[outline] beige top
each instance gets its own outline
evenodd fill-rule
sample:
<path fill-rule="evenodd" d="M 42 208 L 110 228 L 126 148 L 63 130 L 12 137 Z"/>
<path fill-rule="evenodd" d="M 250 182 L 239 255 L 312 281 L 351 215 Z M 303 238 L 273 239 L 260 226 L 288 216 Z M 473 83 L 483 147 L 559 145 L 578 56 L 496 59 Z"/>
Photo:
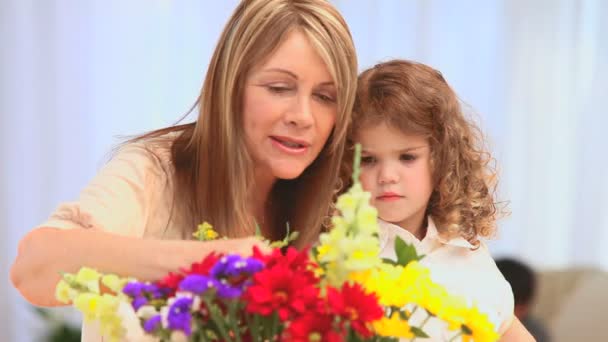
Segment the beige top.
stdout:
<path fill-rule="evenodd" d="M 511 288 L 497 267 L 486 246 L 482 241 L 479 249 L 473 249 L 472 245 L 464 238 L 443 239 L 439 234 L 433 220 L 429 217 L 426 235 L 422 240 L 418 240 L 415 236 L 408 231 L 396 225 L 380 220 L 380 238 L 381 256 L 385 258 L 396 259 L 394 247 L 394 242 L 398 236 L 406 242 L 413 244 L 419 254 L 425 255 L 420 263 L 430 269 L 431 276 L 434 281 L 446 287 L 449 293 L 466 298 L 469 303 L 475 303 L 481 311 L 487 313 L 491 321 L 501 334 L 505 332 L 512 322 L 514 315 L 514 300 Z M 429 320 L 424 327 L 424 331 L 431 336 L 431 340 L 444 341 L 450 340 L 455 334 L 447 330 L 445 325 L 437 320 Z M 412 317 L 412 323 L 416 324 L 426 317 L 421 311 L 416 311 L 422 315 Z"/>
<path fill-rule="evenodd" d="M 82 191 L 77 201 L 61 204 L 45 223 L 39 226 L 67 229 L 79 228 L 98 229 L 122 235 L 148 238 L 179 239 L 183 238 L 181 229 L 185 224 L 184 215 L 180 215 L 177 209 L 172 209 L 174 196 L 173 174 L 174 170 L 170 160 L 169 142 L 165 140 L 132 143 L 123 146 Z M 93 342 L 103 341 L 95 324 L 83 323 L 82 341 Z M 135 317 L 130 317 L 132 325 L 137 324 Z M 129 338 L 130 341 L 142 340 L 138 338 Z M 127 308 L 121 308 L 123 312 L 128 312 Z M 138 329 L 127 329 L 131 331 Z"/>
<path fill-rule="evenodd" d="M 61 204 L 45 223 L 39 226 L 55 227 L 64 229 L 79 228 L 92 228 L 129 236 L 174 239 L 183 238 L 180 228 L 184 223 L 184 217 L 175 210 L 172 214 L 174 195 L 173 175 L 174 171 L 170 158 L 169 141 L 159 141 L 152 142 L 140 142 L 128 144 L 120 148 L 113 157 L 81 192 L 77 201 Z"/>

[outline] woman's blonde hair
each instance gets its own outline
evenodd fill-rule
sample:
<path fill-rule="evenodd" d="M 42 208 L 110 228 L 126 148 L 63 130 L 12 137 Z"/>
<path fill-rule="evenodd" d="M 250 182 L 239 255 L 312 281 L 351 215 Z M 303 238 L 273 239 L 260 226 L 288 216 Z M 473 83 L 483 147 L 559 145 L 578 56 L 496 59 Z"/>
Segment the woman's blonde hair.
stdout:
<path fill-rule="evenodd" d="M 427 212 L 435 221 L 441 234 L 450 236 L 461 235 L 474 245 L 478 245 L 478 237 L 487 237 L 493 234 L 498 211 L 494 198 L 497 180 L 496 173 L 492 167 L 493 157 L 484 149 L 483 136 L 479 128 L 470 120 L 465 117 L 459 100 L 440 72 L 426 65 L 406 60 L 392 60 L 375 66 L 363 72 L 359 77 L 357 95 L 353 111 L 353 122 L 351 136 L 361 129 L 384 122 L 407 134 L 423 135 L 427 137 L 431 148 L 431 166 L 434 189 L 427 207 Z"/>
<path fill-rule="evenodd" d="M 184 228 L 189 231 L 201 222 L 208 221 L 224 236 L 235 237 L 253 234 L 255 223 L 248 206 L 248 197 L 253 186 L 252 162 L 244 140 L 242 111 L 245 80 L 249 72 L 272 54 L 291 31 L 298 30 L 307 37 L 325 63 L 337 88 L 337 115 L 334 128 L 324 148 L 314 162 L 297 179 L 277 181 L 268 200 L 273 214 L 273 223 L 264 223 L 271 228 L 272 238 L 281 238 L 286 224 L 300 232 L 299 244 L 311 243 L 317 236 L 329 212 L 344 146 L 356 89 L 357 63 L 354 45 L 347 24 L 335 8 L 325 0 L 244 0 L 237 7 L 225 27 L 211 60 L 197 105 L 199 112 L 198 120 L 194 123 L 170 127 L 152 132 L 139 138 L 159 137 L 171 132 L 179 132 L 172 145 L 172 161 L 175 168 L 177 206 L 186 206 L 192 219 L 192 227 Z"/>

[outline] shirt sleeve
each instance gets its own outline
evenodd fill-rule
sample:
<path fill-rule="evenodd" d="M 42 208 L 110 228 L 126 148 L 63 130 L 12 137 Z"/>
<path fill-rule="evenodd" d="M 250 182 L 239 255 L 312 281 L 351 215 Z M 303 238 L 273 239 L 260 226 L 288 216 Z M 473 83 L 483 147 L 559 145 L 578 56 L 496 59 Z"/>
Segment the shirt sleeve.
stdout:
<path fill-rule="evenodd" d="M 481 242 L 480 248 L 488 257 L 488 266 L 491 267 L 487 271 L 489 277 L 488 279 L 488 283 L 495 294 L 494 300 L 491 302 L 493 315 L 490 315 L 490 319 L 495 325 L 499 334 L 501 335 L 505 333 L 511 325 L 514 319 L 514 298 L 512 289 L 509 283 L 504 277 L 496 265 L 485 243 Z"/>
<path fill-rule="evenodd" d="M 141 143 L 131 143 L 122 147 L 81 192 L 78 200 L 61 204 L 45 223 L 38 227 L 49 227 L 67 229 L 79 228 L 98 229 L 123 235 L 136 236 L 143 236 L 148 215 L 153 210 L 151 200 L 166 176 L 159 158 Z"/>
<path fill-rule="evenodd" d="M 511 325 L 514 319 L 514 299 L 511 288 L 510 284 L 503 278 L 504 282 L 500 285 L 503 289 L 501 292 L 503 293 L 502 300 L 499 304 L 500 324 L 498 328 L 498 333 L 501 335 L 507 331 Z"/>

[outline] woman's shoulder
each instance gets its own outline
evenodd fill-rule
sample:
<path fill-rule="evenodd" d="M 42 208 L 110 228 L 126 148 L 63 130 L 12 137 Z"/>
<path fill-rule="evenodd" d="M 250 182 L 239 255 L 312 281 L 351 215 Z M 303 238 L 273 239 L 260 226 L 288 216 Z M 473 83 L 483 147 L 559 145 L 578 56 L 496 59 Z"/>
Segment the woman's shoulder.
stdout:
<path fill-rule="evenodd" d="M 61 203 L 47 221 L 40 226 L 53 227 L 66 229 L 77 228 L 96 228 L 126 235 L 143 236 L 149 228 L 151 222 L 164 222 L 170 203 L 164 203 L 172 199 L 173 169 L 171 165 L 170 140 L 166 139 L 143 139 L 124 143 L 115 149 L 109 159 L 97 173 L 81 191 L 77 199 L 67 202 Z"/>
<path fill-rule="evenodd" d="M 161 136 L 127 141 L 113 150 L 110 159 L 104 166 L 104 168 L 123 175 L 127 178 L 136 179 L 148 183 L 172 183 L 174 168 L 172 161 L 172 145 L 175 138 L 175 134 L 168 134 Z"/>
<path fill-rule="evenodd" d="M 165 167 L 171 164 L 171 150 L 173 142 L 175 138 L 174 134 L 162 136 L 132 140 L 126 142 L 118 146 L 113 152 L 110 161 L 123 159 L 126 158 L 134 158 L 133 160 L 142 164 L 142 166 L 148 166 Z"/>

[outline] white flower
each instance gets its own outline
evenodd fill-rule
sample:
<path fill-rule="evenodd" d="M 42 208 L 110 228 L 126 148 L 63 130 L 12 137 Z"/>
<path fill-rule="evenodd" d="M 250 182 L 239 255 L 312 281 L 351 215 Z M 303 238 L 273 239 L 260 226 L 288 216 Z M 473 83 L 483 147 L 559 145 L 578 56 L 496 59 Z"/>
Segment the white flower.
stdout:
<path fill-rule="evenodd" d="M 144 305 L 137 310 L 137 316 L 140 318 L 146 319 L 146 320 L 155 315 L 159 313 L 158 312 L 155 307 L 154 307 L 150 305 Z"/>
<path fill-rule="evenodd" d="M 188 337 L 186 336 L 184 332 L 177 330 L 179 331 L 174 331 L 171 333 L 170 340 L 172 342 L 186 342 L 188 341 Z"/>

